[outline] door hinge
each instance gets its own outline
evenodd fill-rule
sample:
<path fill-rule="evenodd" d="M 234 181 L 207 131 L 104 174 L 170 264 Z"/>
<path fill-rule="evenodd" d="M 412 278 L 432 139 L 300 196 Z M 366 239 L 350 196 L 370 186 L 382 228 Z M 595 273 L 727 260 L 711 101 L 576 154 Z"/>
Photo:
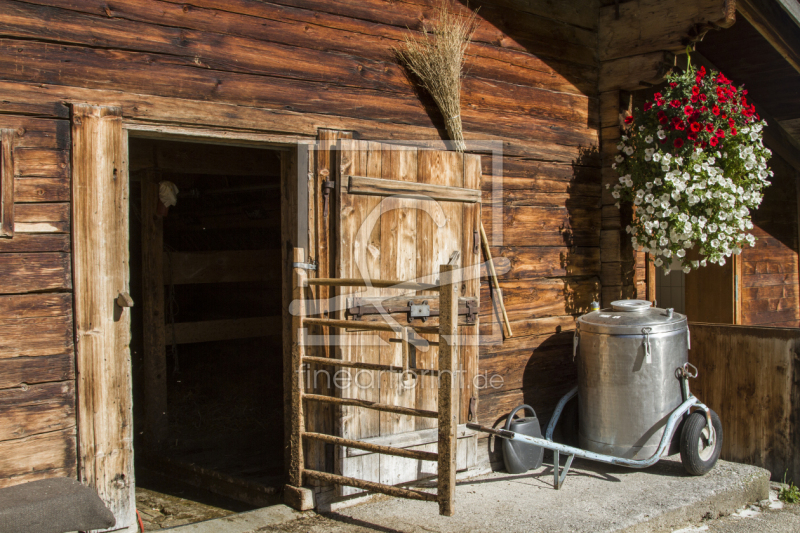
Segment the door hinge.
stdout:
<path fill-rule="evenodd" d="M 299 262 L 293 262 L 292 265 L 293 268 L 299 268 L 314 271 L 318 270 L 317 269 L 317 264 L 315 263 Z"/>

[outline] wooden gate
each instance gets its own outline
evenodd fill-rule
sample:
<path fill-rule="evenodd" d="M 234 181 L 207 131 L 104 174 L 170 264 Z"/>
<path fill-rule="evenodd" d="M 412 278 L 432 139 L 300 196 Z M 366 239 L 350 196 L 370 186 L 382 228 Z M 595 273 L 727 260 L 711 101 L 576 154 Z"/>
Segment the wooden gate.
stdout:
<path fill-rule="evenodd" d="M 339 142 L 339 174 L 337 181 L 336 276 L 340 278 L 405 280 L 436 284 L 439 276 L 439 265 L 448 264 L 454 252 L 460 254 L 456 264 L 464 269 L 464 280 L 459 291 L 461 312 L 466 313 L 468 304 L 474 315 L 462 315 L 461 323 L 477 322 L 480 250 L 480 156 L 346 139 Z M 394 446 L 418 444 L 417 449 L 436 451 L 435 420 L 350 407 L 342 408 L 339 429 L 341 437 Z M 404 386 L 401 374 L 363 371 L 346 387 L 336 390 L 342 396 L 425 410 L 437 410 L 437 378 L 421 374 L 411 388 Z M 427 301 L 432 312 L 438 310 L 438 294 L 434 291 L 411 292 L 393 289 L 343 287 L 336 293 L 350 305 L 339 312 L 339 317 L 384 321 L 384 317 L 369 306 L 371 300 L 380 300 L 387 311 L 401 310 L 388 315 L 400 325 L 421 324 L 421 319 L 409 320 L 404 308 L 412 301 L 418 304 Z M 436 474 L 436 464 L 345 450 L 336 456 L 336 468 L 341 474 L 393 485 Z M 389 341 L 395 334 L 368 332 L 341 337 L 340 359 L 390 365 L 402 364 L 401 344 Z M 473 335 L 462 344 L 458 371 L 463 371 L 458 388 L 459 423 L 466 424 L 477 362 L 477 338 Z M 427 351 L 417 350 L 416 365 L 423 370 L 436 368 L 438 347 L 432 345 Z M 462 468 L 475 461 L 476 439 L 463 440 L 459 448 Z M 341 495 L 355 494 L 359 490 L 343 486 Z M 437 325 L 437 317 L 431 317 L 424 323 Z M 426 340 L 433 341 L 435 336 L 422 335 Z"/>
<path fill-rule="evenodd" d="M 314 304 L 292 323 L 293 367 L 298 379 L 292 378 L 292 448 L 302 454 L 302 447 L 311 452 L 309 463 L 292 454 L 289 483 L 324 482 L 339 484 L 342 497 L 366 489 L 419 499 L 438 500 L 442 514 L 451 514 L 456 469 L 476 463 L 477 441 L 463 426 L 472 414 L 477 396 L 473 379 L 477 372 L 477 314 L 479 305 L 480 201 L 480 156 L 345 139 L 339 139 L 336 147 L 338 169 L 330 182 L 326 173 L 321 189 L 336 190 L 330 201 L 330 223 L 334 224 L 332 278 L 305 279 L 305 272 L 294 271 L 303 281 L 295 284 L 295 301 L 326 295 L 322 287 L 336 287 L 335 299 Z M 391 487 L 433 475 L 439 475 L 439 496 Z M 321 395 L 316 370 L 332 364 L 325 358 L 347 374 Z M 336 405 L 334 436 L 320 435 L 319 404 Z M 337 445 L 333 474 L 317 471 L 325 463 L 315 442 Z M 334 350 L 301 346 L 307 328 L 324 335 Z M 314 364 L 314 386 L 302 377 L 313 377 L 306 364 Z M 324 263 L 326 254 L 312 248 L 312 255 Z M 452 309 L 446 308 L 452 288 Z M 302 318 L 315 313 L 323 318 Z M 450 339 L 449 328 L 458 334 Z"/>

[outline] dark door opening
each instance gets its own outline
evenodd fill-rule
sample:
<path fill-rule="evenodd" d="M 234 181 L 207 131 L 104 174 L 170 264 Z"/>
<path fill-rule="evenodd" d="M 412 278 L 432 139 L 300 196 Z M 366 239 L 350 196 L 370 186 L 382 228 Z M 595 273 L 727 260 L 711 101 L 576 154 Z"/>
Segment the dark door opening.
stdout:
<path fill-rule="evenodd" d="M 275 150 L 130 138 L 131 215 L 130 220 L 132 323 L 131 351 L 133 364 L 135 456 L 138 507 L 150 505 L 140 495 L 157 500 L 158 493 L 199 501 L 217 510 L 204 513 L 201 509 L 180 524 L 279 502 L 278 493 L 283 481 L 283 404 L 281 319 L 280 186 L 281 153 Z M 165 211 L 158 193 L 169 203 L 171 183 L 177 187 L 177 203 Z M 148 529 L 179 524 L 154 516 Z M 154 361 L 164 363 L 163 372 L 144 371 Z M 152 258 L 160 255 L 162 266 L 159 273 Z M 153 285 L 163 286 L 163 300 L 154 289 Z M 164 245 L 157 245 L 159 231 Z"/>

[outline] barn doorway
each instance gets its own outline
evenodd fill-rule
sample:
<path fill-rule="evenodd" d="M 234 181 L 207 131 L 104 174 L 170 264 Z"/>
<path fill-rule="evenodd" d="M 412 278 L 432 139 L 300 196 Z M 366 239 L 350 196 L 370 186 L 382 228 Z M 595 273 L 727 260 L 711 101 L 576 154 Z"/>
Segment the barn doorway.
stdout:
<path fill-rule="evenodd" d="M 274 149 L 194 143 L 131 137 L 129 141 L 131 297 L 136 304 L 131 310 L 131 345 L 137 496 L 147 490 L 205 503 L 229 513 L 277 503 L 283 478 L 283 373 L 281 323 L 281 206 L 280 183 L 282 152 Z M 209 518 L 200 512 L 194 521 Z M 179 524 L 166 520 L 162 527 Z"/>

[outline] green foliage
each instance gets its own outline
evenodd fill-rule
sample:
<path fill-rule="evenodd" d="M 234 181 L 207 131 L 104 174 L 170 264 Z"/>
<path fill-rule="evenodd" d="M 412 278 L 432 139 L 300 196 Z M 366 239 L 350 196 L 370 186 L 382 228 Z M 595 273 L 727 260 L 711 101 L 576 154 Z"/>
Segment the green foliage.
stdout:
<path fill-rule="evenodd" d="M 788 503 L 792 504 L 800 502 L 800 488 L 798 487 L 791 481 L 788 485 L 786 482 L 786 474 L 785 472 L 781 488 L 778 495 L 779 500 Z"/>

